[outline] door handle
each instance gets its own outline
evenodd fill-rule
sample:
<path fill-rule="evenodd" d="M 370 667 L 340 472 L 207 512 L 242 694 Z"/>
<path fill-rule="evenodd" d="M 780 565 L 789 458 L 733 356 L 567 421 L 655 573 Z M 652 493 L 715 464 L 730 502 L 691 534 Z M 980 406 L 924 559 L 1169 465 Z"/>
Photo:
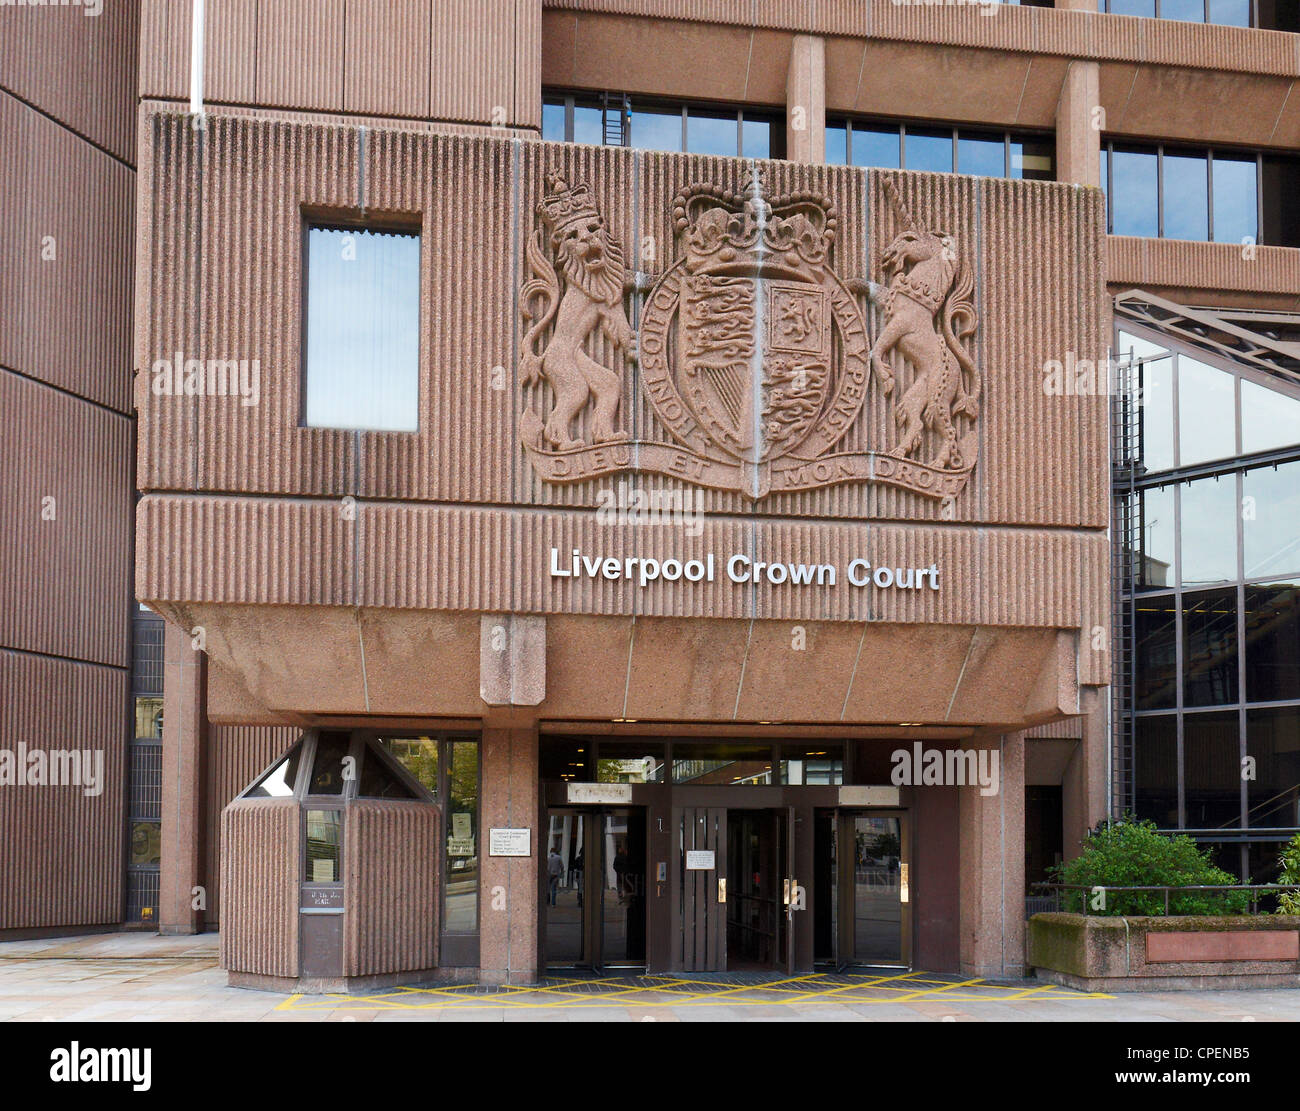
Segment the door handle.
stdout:
<path fill-rule="evenodd" d="M 909 865 L 906 863 L 900 863 L 900 903 L 908 903 L 910 895 L 909 888 Z"/>
<path fill-rule="evenodd" d="M 788 877 L 783 880 L 783 904 L 789 906 L 791 902 L 791 881 Z"/>
<path fill-rule="evenodd" d="M 726 895 L 726 878 L 721 876 L 718 880 L 718 903 L 725 904 L 727 900 Z"/>

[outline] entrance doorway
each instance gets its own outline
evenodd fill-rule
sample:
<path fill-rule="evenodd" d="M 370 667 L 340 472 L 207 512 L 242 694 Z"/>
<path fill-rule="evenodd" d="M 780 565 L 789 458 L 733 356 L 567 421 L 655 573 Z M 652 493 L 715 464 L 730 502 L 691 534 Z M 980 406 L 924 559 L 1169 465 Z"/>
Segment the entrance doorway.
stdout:
<path fill-rule="evenodd" d="M 547 819 L 547 843 L 541 870 L 546 964 L 550 967 L 604 969 L 645 967 L 646 961 L 646 825 L 644 808 L 634 807 L 613 809 L 585 808 L 549 809 Z"/>
<path fill-rule="evenodd" d="M 911 967 L 911 933 L 910 830 L 906 812 L 825 810 L 816 812 L 815 872 L 817 893 L 816 958 L 841 968 L 854 966 Z"/>

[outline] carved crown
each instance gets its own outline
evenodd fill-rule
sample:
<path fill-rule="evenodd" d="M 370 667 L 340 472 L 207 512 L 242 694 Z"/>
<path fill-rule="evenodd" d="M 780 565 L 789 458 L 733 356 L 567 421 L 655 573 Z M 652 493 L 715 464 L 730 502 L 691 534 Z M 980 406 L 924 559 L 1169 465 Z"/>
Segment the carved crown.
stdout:
<path fill-rule="evenodd" d="M 577 223 L 599 218 L 599 213 L 588 185 L 584 183 L 571 187 L 560 173 L 552 171 L 546 174 L 546 192 L 538 207 L 538 214 L 550 229 L 553 237 L 559 238 L 568 227 Z"/>
<path fill-rule="evenodd" d="M 694 185 L 677 196 L 674 203 L 675 231 L 684 236 L 689 266 L 693 270 L 716 261 L 731 262 L 741 254 L 757 254 L 762 239 L 762 250 L 782 253 L 795 252 L 803 262 L 815 267 L 826 265 L 837 222 L 835 204 L 822 194 L 800 191 L 776 196 L 766 196 L 761 168 L 752 171 L 747 189 L 737 192 L 706 184 Z"/>

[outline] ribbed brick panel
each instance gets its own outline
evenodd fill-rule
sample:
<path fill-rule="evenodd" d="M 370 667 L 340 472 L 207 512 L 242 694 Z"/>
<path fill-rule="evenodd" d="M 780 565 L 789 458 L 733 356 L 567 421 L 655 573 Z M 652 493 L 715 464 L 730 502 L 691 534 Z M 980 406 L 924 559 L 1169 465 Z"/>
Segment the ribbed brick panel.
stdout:
<path fill-rule="evenodd" d="M 1068 718 L 1059 721 L 1029 728 L 1025 734 L 1028 739 L 1078 739 L 1082 737 L 1083 721 L 1079 718 Z"/>
<path fill-rule="evenodd" d="M 436 806 L 419 802 L 359 799 L 348 804 L 345 820 L 344 871 L 347 898 L 344 925 L 344 975 L 364 976 L 436 967 L 438 928 L 437 900 L 440 812 Z"/>
<path fill-rule="evenodd" d="M 208 890 L 206 923 L 210 928 L 218 923 L 220 915 L 220 862 L 221 816 L 223 809 L 301 735 L 298 729 L 286 727 L 211 725 L 208 729 L 203 757 L 205 765 L 205 878 Z"/>
<path fill-rule="evenodd" d="M 889 0 L 594 0 L 542 0 L 545 10 L 586 12 L 776 29 L 797 32 L 986 48 L 992 50 L 1140 62 L 1187 67 L 1290 76 L 1300 74 L 1300 58 L 1291 34 L 1242 28 L 1104 14 L 1094 12 L 1009 5 L 997 6 L 990 15 L 980 4 L 899 4 Z"/>
<path fill-rule="evenodd" d="M 345 49 L 344 0 L 276 0 L 270 3 L 258 3 L 257 16 L 257 102 L 264 104 L 309 109 L 336 110 L 343 104 Z M 212 43 L 210 49 L 220 49 L 220 43 Z"/>
<path fill-rule="evenodd" d="M 346 8 L 346 36 L 347 50 L 344 79 L 344 105 L 348 111 L 386 115 L 425 117 L 429 116 L 430 84 L 431 19 L 433 12 L 430 0 L 390 0 L 386 3 L 357 3 L 353 0 Z"/>
<path fill-rule="evenodd" d="M 1300 250 L 1276 247 L 1256 247 L 1251 258 L 1241 245 L 1167 239 L 1108 236 L 1106 277 L 1113 289 L 1144 288 L 1194 290 L 1235 290 L 1300 295 Z"/>
<path fill-rule="evenodd" d="M 137 591 L 151 601 L 337 605 L 498 612 L 645 614 L 660 616 L 776 617 L 1076 628 L 1101 603 L 1091 596 L 1102 587 L 1091 565 L 1106 558 L 1106 540 L 1101 532 L 975 528 L 959 526 L 703 519 L 699 537 L 685 537 L 680 526 L 631 527 L 601 524 L 591 513 L 547 514 L 410 505 L 359 506 L 359 534 L 365 538 L 357 554 L 357 594 L 328 599 L 321 585 L 350 578 L 351 550 L 338 531 L 326 535 L 315 522 L 333 506 L 230 498 L 177 498 L 153 495 L 141 502 L 143 534 L 176 538 L 187 560 L 140 559 Z M 842 577 L 848 560 L 861 555 L 875 566 L 941 566 L 948 576 L 939 590 L 878 592 L 876 605 L 867 609 L 873 592 L 840 585 L 834 591 L 731 584 L 726 578 L 725 559 L 739 552 L 764 561 L 835 563 Z M 656 582 L 642 589 L 636 582 L 554 578 L 549 573 L 552 546 L 564 556 L 576 546 L 589 555 L 692 558 L 717 554 L 717 583 Z"/>
<path fill-rule="evenodd" d="M 267 976 L 292 978 L 298 976 L 298 902 L 301 844 L 300 807 L 295 799 L 261 799 L 235 801 L 222 812 L 221 890 L 225 901 L 221 933 L 221 966 L 227 970 Z"/>
<path fill-rule="evenodd" d="M 102 753 L 102 792 L 90 797 L 79 786 L 0 786 L 0 929 L 31 927 L 113 924 L 122 921 L 125 812 L 124 758 L 127 727 L 127 676 L 126 671 L 0 650 L 0 748 L 16 755 L 20 741 L 30 750 L 92 750 Z"/>
<path fill-rule="evenodd" d="M 0 256 L 7 260 L 0 275 L 0 364 L 125 413 L 130 411 L 131 397 L 130 305 L 134 171 L 14 98 L 0 91 L 0 149 L 9 153 L 0 162 Z"/>
<path fill-rule="evenodd" d="M 84 6 L 62 6 L 51 0 L 50 7 L 0 6 L 0 86 L 33 105 L 125 163 L 134 164 L 135 104 L 140 16 L 138 3 L 104 0 L 99 16 L 87 16 Z"/>
<path fill-rule="evenodd" d="M 0 413 L 5 414 L 5 433 L 0 439 L 0 518 L 6 525 L 0 532 L 0 645 L 123 667 L 128 666 L 132 484 L 130 470 L 131 426 L 127 419 L 6 371 L 0 371 Z"/>

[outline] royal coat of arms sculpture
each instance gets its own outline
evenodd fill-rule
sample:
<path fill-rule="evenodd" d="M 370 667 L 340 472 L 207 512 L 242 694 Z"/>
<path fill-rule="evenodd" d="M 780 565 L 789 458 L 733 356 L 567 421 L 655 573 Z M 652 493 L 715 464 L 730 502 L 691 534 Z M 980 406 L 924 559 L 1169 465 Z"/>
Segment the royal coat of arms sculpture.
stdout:
<path fill-rule="evenodd" d="M 980 381 L 968 347 L 976 324 L 971 277 L 951 235 L 926 229 L 911 218 L 890 181 L 885 186 L 902 229 L 881 256 L 883 285 L 843 279 L 832 268 L 837 212 L 829 198 L 806 192 L 766 197 L 760 172 L 754 171 L 747 190 L 736 192 L 705 184 L 686 189 L 673 204 L 678 259 L 655 279 L 641 307 L 639 338 L 628 322 L 624 298 L 636 294 L 619 246 L 606 227 L 588 188 L 551 173 L 526 254 L 531 274 L 520 293 L 525 329 L 520 377 L 527 393 L 519 428 L 525 451 L 542 480 L 566 484 L 624 470 L 658 474 L 760 500 L 772 492 L 805 490 L 852 481 L 883 483 L 948 500 L 963 489 L 975 464 Z M 619 427 L 624 368 L 638 359 L 639 381 L 668 437 L 635 442 Z M 858 420 L 874 381 L 882 403 L 891 404 L 897 441 L 877 450 L 842 450 L 841 442 Z M 606 367 L 587 348 L 598 328 L 623 367 Z M 873 295 L 882 310 L 882 328 L 872 344 L 862 303 Z M 895 402 L 887 402 L 902 372 L 911 376 Z M 533 407 L 548 384 L 550 405 L 544 416 Z"/>

